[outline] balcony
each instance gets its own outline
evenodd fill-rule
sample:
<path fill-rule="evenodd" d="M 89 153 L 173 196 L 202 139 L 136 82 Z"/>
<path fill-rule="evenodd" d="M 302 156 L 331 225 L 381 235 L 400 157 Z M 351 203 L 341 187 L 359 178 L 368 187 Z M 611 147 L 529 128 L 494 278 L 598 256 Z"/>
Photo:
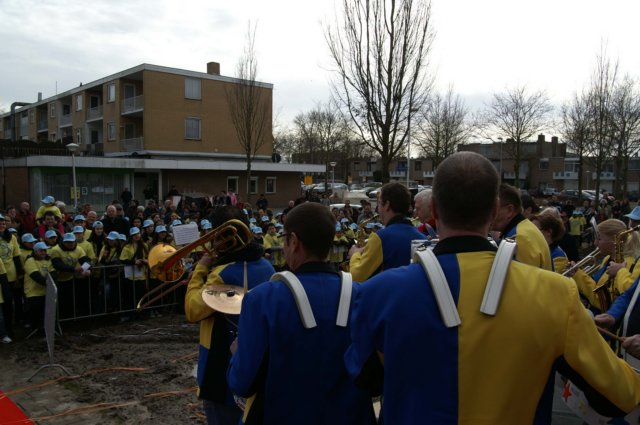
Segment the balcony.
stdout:
<path fill-rule="evenodd" d="M 144 95 L 133 97 L 122 100 L 121 110 L 121 114 L 131 114 L 143 111 L 144 107 Z"/>
<path fill-rule="evenodd" d="M 424 171 L 423 173 L 423 177 L 426 178 L 434 178 L 435 174 L 435 171 Z"/>
<path fill-rule="evenodd" d="M 563 172 L 554 172 L 553 175 L 553 179 L 556 180 L 578 180 L 579 176 L 577 172 L 571 172 L 565 171 Z"/>
<path fill-rule="evenodd" d="M 100 120 L 103 118 L 103 110 L 102 106 L 98 106 L 96 107 L 90 108 L 88 111 L 87 122 L 93 121 Z"/>
<path fill-rule="evenodd" d="M 45 115 L 44 119 L 40 119 L 38 122 L 37 127 L 37 133 L 49 131 L 48 130 L 48 120 L 46 116 Z"/>
<path fill-rule="evenodd" d="M 120 150 L 123 152 L 133 152 L 140 151 L 144 150 L 143 136 L 138 138 L 124 139 L 120 141 Z"/>
<path fill-rule="evenodd" d="M 373 171 L 359 171 L 358 173 L 359 177 L 373 177 Z"/>
<path fill-rule="evenodd" d="M 104 144 L 102 143 L 92 143 L 94 144 L 90 144 L 86 145 L 86 154 L 93 156 L 104 156 Z"/>
<path fill-rule="evenodd" d="M 393 178 L 402 178 L 406 177 L 406 171 L 402 170 L 404 171 L 395 170 L 390 172 L 390 177 Z"/>
<path fill-rule="evenodd" d="M 616 177 L 615 178 L 615 174 L 612 172 L 601 172 L 600 175 L 600 181 L 614 181 Z M 597 179 L 597 173 L 593 172 L 591 177 L 593 182 Z"/>
<path fill-rule="evenodd" d="M 514 171 L 504 171 L 503 174 L 503 179 L 508 180 L 515 180 L 515 175 L 516 175 Z M 526 179 L 527 177 L 527 171 L 521 170 L 519 172 L 519 180 Z"/>
<path fill-rule="evenodd" d="M 59 126 L 60 128 L 67 127 L 71 126 L 72 122 L 71 114 L 66 114 L 68 115 L 61 115 L 59 119 Z"/>

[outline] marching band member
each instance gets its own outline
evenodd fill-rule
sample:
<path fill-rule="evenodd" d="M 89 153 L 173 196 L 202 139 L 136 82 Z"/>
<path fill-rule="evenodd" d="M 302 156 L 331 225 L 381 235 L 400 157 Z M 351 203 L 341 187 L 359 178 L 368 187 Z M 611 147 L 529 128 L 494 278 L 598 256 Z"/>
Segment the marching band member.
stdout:
<path fill-rule="evenodd" d="M 538 228 L 522 215 L 522 206 L 520 196 L 517 190 L 513 187 L 504 183 L 500 185 L 500 200 L 498 212 L 492 224 L 492 232 L 500 232 L 500 238 L 514 238 L 517 244 L 518 248 L 516 252 L 516 260 L 537 267 L 547 270 L 552 270 L 552 265 L 549 247 L 542 234 Z M 493 237 L 497 241 L 500 239 Z"/>
<path fill-rule="evenodd" d="M 343 282 L 335 267 L 326 261 L 334 236 L 335 219 L 327 208 L 317 203 L 305 203 L 297 206 L 288 213 L 284 229 L 284 251 L 288 266 L 299 282 L 299 288 L 308 298 L 308 312 L 313 316 L 316 326 L 308 328 L 304 325 L 292 292 L 284 282 L 277 281 L 265 282 L 246 294 L 243 300 L 237 343 L 227 375 L 229 386 L 234 393 L 244 397 L 253 397 L 247 405 L 243 422 L 285 425 L 292 424 L 319 425 L 367 425 L 375 423 L 370 394 L 357 388 L 346 374 L 343 356 L 350 341 L 347 314 L 342 321 L 337 319 L 343 286 L 357 292 L 357 285 L 347 280 Z M 349 311 L 353 306 L 353 296 L 348 301 Z"/>
<path fill-rule="evenodd" d="M 210 285 L 233 285 L 243 288 L 245 280 L 248 289 L 252 289 L 261 282 L 267 281 L 274 272 L 273 266 L 263 257 L 263 248 L 254 241 L 250 241 L 244 249 L 229 255 L 218 254 L 219 260 L 224 257 L 224 262 L 215 264 L 213 258 L 206 253 L 198 262 L 189 282 L 185 300 L 185 312 L 187 320 L 191 322 L 200 322 L 200 338 L 197 379 L 199 388 L 198 395 L 202 401 L 209 424 L 237 424 L 240 419 L 242 412 L 235 403 L 232 393 L 228 390 L 226 376 L 230 355 L 229 348 L 234 339 L 231 335 L 237 325 L 237 316 L 223 314 L 215 311 L 205 304 L 202 297 L 203 290 Z M 231 205 L 217 208 L 211 222 L 215 229 L 231 219 L 237 219 L 248 225 L 246 217 L 240 209 Z"/>
<path fill-rule="evenodd" d="M 411 259 L 411 240 L 426 239 L 425 235 L 418 231 L 407 218 L 411 203 L 411 195 L 408 189 L 400 183 L 388 183 L 381 188 L 378 209 L 379 215 L 386 228 L 370 235 L 366 247 L 360 248 L 354 245 L 348 253 L 350 270 L 355 281 L 362 282 L 381 270 L 385 270 L 409 264 Z"/>
<path fill-rule="evenodd" d="M 552 271 L 562 274 L 566 270 L 568 263 L 568 259 L 566 254 L 559 245 L 559 242 L 563 237 L 565 230 L 564 225 L 558 213 L 557 209 L 553 208 L 548 208 L 538 214 L 532 214 L 529 218 L 534 225 L 540 230 L 549 246 L 552 263 Z"/>
<path fill-rule="evenodd" d="M 382 385 L 384 398 L 382 413 L 385 423 L 398 424 L 426 423 L 449 424 L 516 424 L 533 422 L 538 404 L 555 362 L 562 359 L 581 378 L 623 411 L 632 411 L 640 402 L 640 377 L 608 347 L 580 302 L 576 286 L 561 275 L 512 260 L 501 269 L 503 278 L 487 282 L 497 253 L 485 237 L 502 204 L 499 195 L 499 176 L 494 166 L 483 156 L 470 152 L 459 152 L 448 157 L 439 166 L 434 179 L 431 206 L 438 225 L 440 241 L 432 252 L 435 257 L 429 267 L 416 263 L 384 272 L 363 283 L 357 292 L 351 322 L 352 344 L 345 355 L 347 369 L 356 382 Z M 511 256 L 512 243 L 502 242 L 500 256 Z M 431 271 L 441 267 L 443 277 Z M 430 258 L 427 251 L 417 255 Z M 506 339 L 510 346 L 504 349 Z"/>

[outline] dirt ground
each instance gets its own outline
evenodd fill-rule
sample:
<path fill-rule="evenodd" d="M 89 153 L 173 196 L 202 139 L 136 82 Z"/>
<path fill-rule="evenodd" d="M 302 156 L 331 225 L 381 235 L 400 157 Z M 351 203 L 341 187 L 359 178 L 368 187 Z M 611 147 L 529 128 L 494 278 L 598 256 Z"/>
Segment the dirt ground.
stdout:
<path fill-rule="evenodd" d="M 41 337 L 24 340 L 25 332 L 18 330 L 15 343 L 0 346 L 0 388 L 32 418 L 38 423 L 65 424 L 140 424 L 149 423 L 176 424 L 203 423 L 200 406 L 195 393 L 194 367 L 197 361 L 198 325 L 187 323 L 183 315 L 165 313 L 162 317 L 149 318 L 120 324 L 116 317 L 82 322 L 62 324 L 63 335 L 56 338 L 54 361 L 69 369 L 76 378 L 69 380 L 52 381 L 65 375 L 59 368 L 46 368 L 29 382 L 25 382 L 40 366 L 49 363 L 45 340 Z M 89 413 L 75 414 L 73 409 L 86 408 Z M 40 387 L 34 387 L 43 383 L 47 385 Z"/>

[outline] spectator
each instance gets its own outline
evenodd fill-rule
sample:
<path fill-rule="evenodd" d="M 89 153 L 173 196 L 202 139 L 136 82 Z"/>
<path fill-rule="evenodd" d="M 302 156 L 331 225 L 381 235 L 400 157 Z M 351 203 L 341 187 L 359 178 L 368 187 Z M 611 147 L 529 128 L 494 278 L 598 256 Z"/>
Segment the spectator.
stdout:
<path fill-rule="evenodd" d="M 30 204 L 27 202 L 22 202 L 16 214 L 16 221 L 21 224 L 19 230 L 20 234 L 33 233 L 36 227 L 36 220 L 35 215 L 30 209 Z"/>
<path fill-rule="evenodd" d="M 121 201 L 124 208 L 127 209 L 132 199 L 132 195 L 128 188 L 126 186 L 120 196 Z"/>
<path fill-rule="evenodd" d="M 264 194 L 260 194 L 258 199 L 255 204 L 256 204 L 256 208 L 260 209 L 265 210 L 268 208 L 268 200 L 266 199 Z"/>
<path fill-rule="evenodd" d="M 64 232 L 64 228 L 60 221 L 57 217 L 53 211 L 46 211 L 44 215 L 42 222 L 38 227 L 36 231 L 36 237 L 45 242 L 45 233 L 50 230 L 55 231 L 60 237 Z"/>
<path fill-rule="evenodd" d="M 123 217 L 118 214 L 118 210 L 117 206 L 113 205 L 108 205 L 106 212 L 106 217 L 102 220 L 104 227 L 104 232 L 108 234 L 113 231 L 115 231 L 121 234 L 129 234 L 129 224 Z M 122 211 L 122 207 L 120 205 L 120 212 Z"/>

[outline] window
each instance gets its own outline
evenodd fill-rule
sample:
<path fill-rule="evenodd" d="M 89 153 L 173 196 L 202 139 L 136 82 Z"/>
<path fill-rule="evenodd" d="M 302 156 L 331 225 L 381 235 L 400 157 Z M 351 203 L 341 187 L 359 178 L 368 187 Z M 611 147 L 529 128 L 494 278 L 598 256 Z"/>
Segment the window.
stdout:
<path fill-rule="evenodd" d="M 231 191 L 235 193 L 237 193 L 239 177 L 237 176 L 229 176 L 231 177 L 227 177 L 227 192 Z"/>
<path fill-rule="evenodd" d="M 542 170 L 548 170 L 549 168 L 549 160 L 545 158 L 543 158 L 539 160 L 539 169 Z"/>
<path fill-rule="evenodd" d="M 83 98 L 82 94 L 78 94 L 80 95 L 76 95 L 76 111 L 81 111 L 83 108 Z"/>
<path fill-rule="evenodd" d="M 54 132 L 53 131 L 50 135 L 50 141 L 55 142 L 56 142 L 56 138 L 57 134 Z"/>
<path fill-rule="evenodd" d="M 185 78 L 185 98 L 198 100 L 201 99 L 201 80 L 194 78 Z"/>
<path fill-rule="evenodd" d="M 29 122 L 32 124 L 36 123 L 35 122 L 35 109 L 31 109 L 29 112 Z"/>
<path fill-rule="evenodd" d="M 249 188 L 249 192 L 252 194 L 257 194 L 258 192 L 258 177 L 251 177 Z"/>
<path fill-rule="evenodd" d="M 198 118 L 185 118 L 185 138 L 193 140 L 201 140 L 201 120 Z"/>
<path fill-rule="evenodd" d="M 115 141 L 116 139 L 115 123 L 114 122 L 110 122 L 107 124 L 107 128 L 108 140 L 111 141 Z"/>
<path fill-rule="evenodd" d="M 421 171 L 422 169 L 422 161 L 415 161 L 414 164 L 414 170 L 417 171 Z"/>
<path fill-rule="evenodd" d="M 63 107 L 62 114 L 63 116 L 70 115 L 70 111 L 71 111 L 70 105 L 66 104 L 63 104 L 62 107 Z"/>
<path fill-rule="evenodd" d="M 266 178 L 265 187 L 265 193 L 276 193 L 276 177 L 268 177 Z"/>
<path fill-rule="evenodd" d="M 356 161 L 353 163 L 353 167 L 354 171 L 358 171 L 360 166 L 360 162 Z"/>
<path fill-rule="evenodd" d="M 56 116 L 56 106 L 53 102 L 51 105 L 50 103 L 50 118 L 55 118 Z"/>
<path fill-rule="evenodd" d="M 108 88 L 107 98 L 107 102 L 115 102 L 116 98 L 116 87 L 115 83 L 112 83 L 108 85 L 107 90 Z"/>
<path fill-rule="evenodd" d="M 76 143 L 79 145 L 83 144 L 82 143 L 82 130 L 81 128 L 77 128 L 76 131 Z"/>

